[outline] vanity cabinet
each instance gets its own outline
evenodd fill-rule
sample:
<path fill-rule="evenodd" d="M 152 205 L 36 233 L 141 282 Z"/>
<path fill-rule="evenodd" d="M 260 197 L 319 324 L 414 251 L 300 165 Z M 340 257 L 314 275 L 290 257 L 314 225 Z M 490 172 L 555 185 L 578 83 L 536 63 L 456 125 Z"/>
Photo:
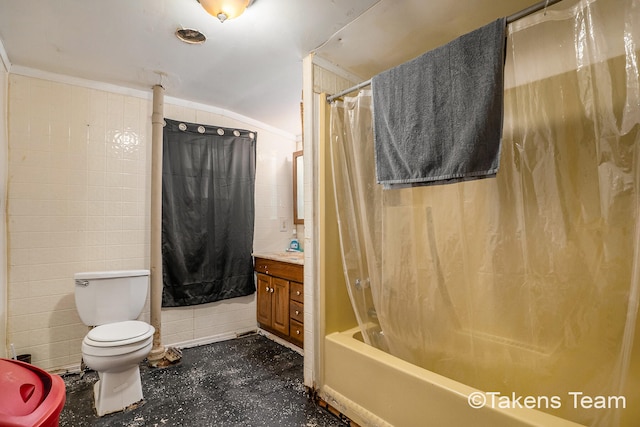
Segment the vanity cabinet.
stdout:
<path fill-rule="evenodd" d="M 255 262 L 255 269 L 257 276 L 257 320 L 260 327 L 300 347 L 303 346 L 304 336 L 303 319 L 304 315 L 303 290 L 303 265 L 256 257 Z"/>

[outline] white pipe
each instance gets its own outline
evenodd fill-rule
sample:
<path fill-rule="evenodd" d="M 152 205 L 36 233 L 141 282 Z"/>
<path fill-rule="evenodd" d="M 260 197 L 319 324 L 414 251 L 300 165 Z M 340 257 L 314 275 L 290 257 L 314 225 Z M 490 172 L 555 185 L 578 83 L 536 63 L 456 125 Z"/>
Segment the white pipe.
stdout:
<path fill-rule="evenodd" d="M 161 242 L 162 228 L 162 161 L 164 116 L 163 112 L 164 100 L 164 88 L 160 85 L 154 85 L 153 92 L 152 137 L 151 198 L 150 263 L 151 280 L 150 303 L 150 321 L 155 330 L 152 349 L 148 357 L 149 363 L 153 364 L 164 357 L 165 349 L 161 341 L 161 316 L 163 283 Z"/>

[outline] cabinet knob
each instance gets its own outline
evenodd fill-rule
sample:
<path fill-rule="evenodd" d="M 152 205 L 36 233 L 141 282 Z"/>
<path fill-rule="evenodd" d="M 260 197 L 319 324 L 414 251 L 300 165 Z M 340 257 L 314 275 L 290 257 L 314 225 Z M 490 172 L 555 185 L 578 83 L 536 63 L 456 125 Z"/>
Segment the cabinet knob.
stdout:
<path fill-rule="evenodd" d="M 267 285 L 266 290 L 268 293 L 270 289 Z"/>
<path fill-rule="evenodd" d="M 296 291 L 296 295 L 298 296 L 302 294 L 301 293 L 300 291 Z"/>
<path fill-rule="evenodd" d="M 300 333 L 300 330 L 296 330 L 296 334 L 299 335 L 300 335 L 301 331 Z"/>
<path fill-rule="evenodd" d="M 271 288 L 270 291 L 272 294 L 274 292 L 274 288 Z"/>
<path fill-rule="evenodd" d="M 299 315 L 299 311 L 297 309 L 295 312 L 296 315 Z"/>

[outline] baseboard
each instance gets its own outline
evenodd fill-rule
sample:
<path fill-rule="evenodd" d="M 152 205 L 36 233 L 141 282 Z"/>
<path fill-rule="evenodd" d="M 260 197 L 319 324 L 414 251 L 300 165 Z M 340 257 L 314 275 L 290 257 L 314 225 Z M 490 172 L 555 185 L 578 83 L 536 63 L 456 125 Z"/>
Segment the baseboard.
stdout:
<path fill-rule="evenodd" d="M 257 332 L 255 327 L 252 327 L 221 334 L 190 340 L 169 344 L 165 344 L 165 347 L 187 348 L 200 346 L 228 340 L 237 338 L 244 335 Z"/>
<path fill-rule="evenodd" d="M 68 365 L 61 367 L 59 367 L 55 369 L 50 371 L 48 370 L 46 371 L 52 374 L 60 375 L 60 376 L 68 374 L 79 374 L 81 371 L 81 365 L 79 364 L 70 364 L 72 365 Z"/>
<path fill-rule="evenodd" d="M 376 415 L 369 410 L 365 408 L 325 384 L 320 390 L 316 390 L 317 396 L 316 400 L 318 401 L 320 406 L 326 405 L 326 409 L 344 421 L 349 420 L 351 426 L 355 426 L 372 425 L 380 427 L 393 427 L 389 423 Z"/>
<path fill-rule="evenodd" d="M 258 328 L 257 333 L 264 336 L 269 339 L 294 351 L 303 356 L 304 356 L 303 349 L 302 349 L 291 343 L 263 329 Z"/>

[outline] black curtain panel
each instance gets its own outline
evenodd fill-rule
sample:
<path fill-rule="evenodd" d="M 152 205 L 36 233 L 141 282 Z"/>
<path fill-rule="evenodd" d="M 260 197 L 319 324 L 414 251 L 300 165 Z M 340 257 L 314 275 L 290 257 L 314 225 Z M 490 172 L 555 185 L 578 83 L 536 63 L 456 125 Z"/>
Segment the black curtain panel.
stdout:
<path fill-rule="evenodd" d="M 196 124 L 165 119 L 166 125 L 163 132 L 162 226 L 163 288 L 162 305 L 166 307 L 187 306 L 212 302 L 252 294 L 255 290 L 252 256 L 254 221 L 254 200 L 257 133 L 245 130 Z"/>

